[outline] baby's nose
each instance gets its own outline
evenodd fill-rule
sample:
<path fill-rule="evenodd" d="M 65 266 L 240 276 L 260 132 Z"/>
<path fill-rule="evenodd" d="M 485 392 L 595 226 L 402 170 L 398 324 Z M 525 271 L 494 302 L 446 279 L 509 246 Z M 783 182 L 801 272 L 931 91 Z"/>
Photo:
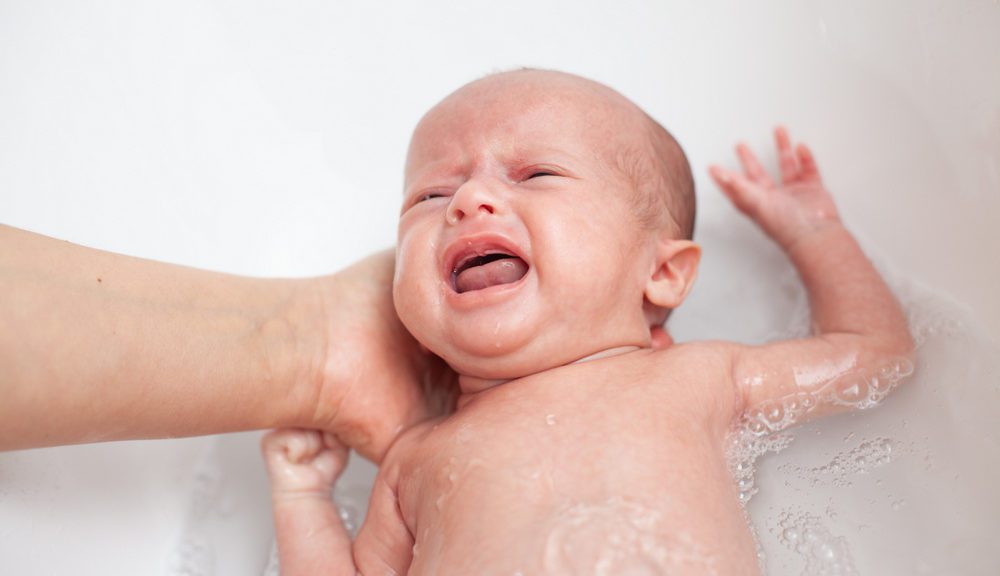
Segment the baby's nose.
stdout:
<path fill-rule="evenodd" d="M 484 184 L 476 182 L 469 181 L 457 190 L 452 197 L 447 213 L 447 220 L 449 224 L 456 224 L 470 217 L 490 215 L 496 214 L 498 203 L 496 198 Z"/>

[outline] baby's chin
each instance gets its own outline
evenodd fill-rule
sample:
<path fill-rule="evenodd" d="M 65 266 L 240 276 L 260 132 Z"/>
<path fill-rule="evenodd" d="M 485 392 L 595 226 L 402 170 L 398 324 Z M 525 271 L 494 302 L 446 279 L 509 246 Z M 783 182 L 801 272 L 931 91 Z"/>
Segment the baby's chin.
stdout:
<path fill-rule="evenodd" d="M 460 377 L 469 380 L 498 381 L 508 381 L 525 377 L 571 363 L 575 360 L 571 351 L 563 349 L 559 350 L 548 350 L 540 346 L 526 346 L 507 349 L 462 349 L 452 348 L 438 353 Z"/>
<path fill-rule="evenodd" d="M 464 355 L 450 358 L 443 357 L 460 377 L 481 380 L 494 380 L 507 381 L 521 378 L 551 369 L 570 362 L 555 362 L 550 358 L 546 360 L 531 358 L 527 358 L 517 354 L 511 354 L 486 358 L 477 358 Z"/>

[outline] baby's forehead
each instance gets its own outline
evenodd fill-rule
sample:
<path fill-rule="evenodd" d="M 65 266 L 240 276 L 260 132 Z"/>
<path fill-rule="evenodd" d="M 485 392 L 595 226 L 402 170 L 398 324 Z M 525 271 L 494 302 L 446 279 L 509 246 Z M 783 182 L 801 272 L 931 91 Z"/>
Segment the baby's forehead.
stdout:
<path fill-rule="evenodd" d="M 447 97 L 424 116 L 414 131 L 408 156 L 407 171 L 440 157 L 448 151 L 491 144 L 503 148 L 495 152 L 514 158 L 524 155 L 562 153 L 586 150 L 597 160 L 602 149 L 633 139 L 642 132 L 640 111 L 620 95 L 596 83 L 557 76 L 550 78 L 489 78 L 470 84 Z"/>

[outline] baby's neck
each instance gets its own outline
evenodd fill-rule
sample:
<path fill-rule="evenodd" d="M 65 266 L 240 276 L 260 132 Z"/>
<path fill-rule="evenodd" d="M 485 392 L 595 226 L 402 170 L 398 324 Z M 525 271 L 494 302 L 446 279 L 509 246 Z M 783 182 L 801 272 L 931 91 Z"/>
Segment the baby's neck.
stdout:
<path fill-rule="evenodd" d="M 459 381 L 460 395 L 458 401 L 458 409 L 477 395 L 499 385 L 527 376 L 527 374 L 518 378 L 504 379 L 487 379 L 464 375 L 459 375 Z M 610 357 L 638 350 L 641 346 L 627 345 L 607 349 L 585 356 L 567 364 L 576 364 Z M 552 367 L 545 370 L 556 368 Z"/>

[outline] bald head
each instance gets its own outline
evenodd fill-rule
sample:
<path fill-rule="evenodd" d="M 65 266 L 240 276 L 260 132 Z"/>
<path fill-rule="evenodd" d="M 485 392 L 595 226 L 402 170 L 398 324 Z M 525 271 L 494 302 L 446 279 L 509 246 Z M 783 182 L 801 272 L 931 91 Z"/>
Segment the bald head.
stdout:
<path fill-rule="evenodd" d="M 421 120 L 421 126 L 433 117 L 438 123 L 444 115 L 467 119 L 470 115 L 454 113 L 464 107 L 474 107 L 479 111 L 505 109 L 494 105 L 510 98 L 524 105 L 520 110 L 531 108 L 532 104 L 542 102 L 558 109 L 585 111 L 588 127 L 606 147 L 609 162 L 629 184 L 634 196 L 633 206 L 640 221 L 650 229 L 669 228 L 674 237 L 691 239 L 693 233 L 695 210 L 695 195 L 691 169 L 681 146 L 669 132 L 631 101 L 610 87 L 576 75 L 555 71 L 532 69 L 521 69 L 489 75 L 463 86 L 440 102 Z M 480 121 L 487 123 L 503 123 L 505 118 L 479 114 Z M 414 137 L 422 130 L 419 124 Z"/>

